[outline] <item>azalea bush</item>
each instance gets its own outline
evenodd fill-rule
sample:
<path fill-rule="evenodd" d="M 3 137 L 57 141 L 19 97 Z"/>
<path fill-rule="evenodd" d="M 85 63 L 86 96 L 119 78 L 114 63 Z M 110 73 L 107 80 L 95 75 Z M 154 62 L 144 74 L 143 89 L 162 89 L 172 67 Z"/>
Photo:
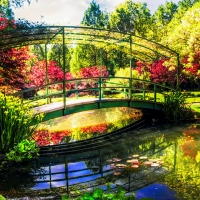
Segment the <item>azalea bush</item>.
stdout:
<path fill-rule="evenodd" d="M 29 75 L 29 83 L 34 85 L 36 86 L 45 85 L 46 83 L 46 62 L 44 59 L 43 61 L 39 61 L 34 64 L 31 68 Z M 48 64 L 48 79 L 49 83 L 53 83 L 59 81 L 63 81 L 64 79 L 64 73 L 60 67 L 59 67 L 55 61 L 53 61 L 49 60 L 47 64 Z M 75 88 L 75 84 L 73 83 L 67 83 L 66 88 L 69 89 L 73 89 Z M 66 73 L 65 76 L 66 80 L 69 80 L 75 78 L 70 74 L 72 73 Z M 59 84 L 56 88 L 57 90 L 61 90 L 62 88 L 61 84 Z"/>
<path fill-rule="evenodd" d="M 37 113 L 33 110 L 31 105 L 29 104 L 24 104 L 21 99 L 11 96 L 6 96 L 1 93 L 0 94 L 0 153 L 4 153 L 2 154 L 8 153 L 15 148 L 16 144 L 17 145 L 24 140 L 30 138 L 38 126 L 38 125 L 42 120 L 43 114 Z"/>
<path fill-rule="evenodd" d="M 106 77 L 110 74 L 105 66 L 98 67 L 100 66 L 87 66 L 89 67 L 81 68 L 79 72 L 77 72 L 75 76 L 78 78 L 82 78 L 99 77 L 101 76 Z M 90 79 L 86 79 L 81 82 L 78 83 L 78 89 L 82 89 L 93 88 L 95 89 L 89 91 L 80 93 L 79 95 L 91 94 L 93 95 L 94 93 L 97 94 L 95 90 L 97 88 L 100 86 L 99 79 L 99 78 L 96 79 L 94 78 Z"/>

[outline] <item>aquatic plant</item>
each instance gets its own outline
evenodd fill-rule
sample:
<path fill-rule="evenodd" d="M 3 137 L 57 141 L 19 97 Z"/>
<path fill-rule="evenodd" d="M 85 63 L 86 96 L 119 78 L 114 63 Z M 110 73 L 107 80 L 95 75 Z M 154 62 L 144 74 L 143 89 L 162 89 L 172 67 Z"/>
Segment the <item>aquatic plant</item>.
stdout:
<path fill-rule="evenodd" d="M 30 104 L 24 104 L 23 101 L 19 98 L 11 96 L 5 96 L 4 94 L 0 93 L 0 153 L 4 154 L 8 153 L 14 149 L 16 145 L 25 140 L 30 138 L 40 122 L 41 122 L 43 115 L 35 112 Z"/>
<path fill-rule="evenodd" d="M 75 191 L 76 195 L 78 195 L 78 196 L 74 198 L 74 197 L 72 198 L 68 195 L 64 195 L 62 196 L 62 200 L 68 200 L 72 199 L 77 200 L 112 200 L 137 200 L 137 199 L 134 193 L 127 195 L 126 194 L 125 190 L 120 187 L 118 187 L 117 191 L 113 192 L 111 189 L 110 183 L 107 183 L 107 191 L 102 190 L 104 189 L 99 188 L 95 188 L 93 191 L 89 192 L 82 192 L 78 190 Z M 141 200 L 154 200 L 151 198 L 141 198 Z"/>
<path fill-rule="evenodd" d="M 39 147 L 37 147 L 35 142 L 36 141 L 32 140 L 25 139 L 21 141 L 21 142 L 14 146 L 14 147 L 10 152 L 6 154 L 7 160 L 10 161 L 20 162 L 24 160 L 28 160 L 33 158 L 39 156 L 38 151 L 39 153 Z"/>
<path fill-rule="evenodd" d="M 190 110 L 186 104 L 186 96 L 184 92 L 177 91 L 173 92 L 171 91 L 166 97 L 164 103 L 163 101 L 164 111 L 164 115 L 166 120 L 175 120 L 175 121 L 183 119 L 190 119 L 194 117 L 192 114 L 191 109 Z"/>

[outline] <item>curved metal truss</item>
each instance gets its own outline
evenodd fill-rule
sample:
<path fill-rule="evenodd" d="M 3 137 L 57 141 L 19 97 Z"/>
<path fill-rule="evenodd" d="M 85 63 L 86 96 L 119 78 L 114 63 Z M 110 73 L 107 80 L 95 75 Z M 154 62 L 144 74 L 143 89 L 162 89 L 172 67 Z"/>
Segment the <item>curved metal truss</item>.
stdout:
<path fill-rule="evenodd" d="M 110 48 L 119 49 L 125 52 L 130 55 L 130 67 L 132 64 L 132 58 L 143 61 L 153 61 L 157 60 L 161 58 L 174 58 L 177 62 L 178 69 L 177 74 L 177 85 L 179 81 L 179 54 L 175 51 L 167 47 L 153 41 L 134 35 L 128 33 L 124 33 L 110 30 L 100 29 L 88 27 L 76 26 L 42 26 L 38 27 L 21 29 L 16 29 L 4 32 L 2 30 L 0 33 L 0 49 L 40 44 L 54 44 L 73 45 L 83 44 L 98 45 L 99 49 Z"/>

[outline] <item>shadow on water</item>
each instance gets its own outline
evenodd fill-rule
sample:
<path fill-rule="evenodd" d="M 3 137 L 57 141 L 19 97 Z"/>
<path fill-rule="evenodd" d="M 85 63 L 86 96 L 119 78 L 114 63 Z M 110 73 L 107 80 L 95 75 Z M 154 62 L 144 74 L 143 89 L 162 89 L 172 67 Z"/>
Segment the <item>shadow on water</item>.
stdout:
<path fill-rule="evenodd" d="M 127 193 L 136 191 L 138 198 L 145 197 L 150 197 L 156 200 L 162 200 L 189 199 L 198 194 L 199 188 L 197 179 L 193 176 L 198 174 L 200 170 L 199 165 L 200 159 L 199 150 L 200 150 L 199 135 L 200 131 L 197 125 L 188 124 L 172 126 L 171 124 L 164 126 L 158 126 L 132 131 L 125 134 L 117 140 L 111 140 L 109 147 L 107 146 L 77 153 L 48 156 L 43 155 L 36 161 L 27 165 L 10 166 L 1 172 L 0 193 L 8 199 L 22 199 L 26 197 L 29 199 L 61 199 L 62 195 L 67 193 L 71 196 L 75 196 L 75 191 L 90 191 L 96 187 L 106 190 L 106 183 L 111 183 L 111 188 L 113 192 L 117 190 L 118 186 L 124 189 Z M 188 189 L 191 185 L 194 189 L 192 191 Z M 194 139 L 190 140 L 191 136 Z M 96 142 L 94 140 L 89 142 Z M 192 141 L 196 143 L 191 144 Z"/>

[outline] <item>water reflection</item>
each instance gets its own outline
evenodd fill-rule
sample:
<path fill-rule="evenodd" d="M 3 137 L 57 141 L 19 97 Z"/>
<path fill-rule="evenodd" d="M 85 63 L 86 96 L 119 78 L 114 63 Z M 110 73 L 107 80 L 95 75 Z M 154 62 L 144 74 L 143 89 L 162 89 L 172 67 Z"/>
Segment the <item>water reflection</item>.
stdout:
<path fill-rule="evenodd" d="M 0 170 L 0 175 L 1 179 L 0 184 L 0 194 L 4 195 L 5 197 L 14 196 L 19 196 L 19 197 L 24 195 L 24 191 L 32 190 L 33 187 L 37 184 L 35 180 L 35 176 L 33 176 L 33 174 L 38 173 L 42 175 L 43 171 L 38 162 L 38 160 L 34 160 L 36 161 L 32 161 L 32 163 L 25 162 L 21 163 L 14 163 L 4 164 L 4 168 Z"/>
<path fill-rule="evenodd" d="M 90 190 L 94 187 L 98 187 L 106 189 L 106 183 L 110 182 L 112 190 L 115 191 L 118 184 L 128 192 L 133 191 L 138 191 L 138 197 L 152 197 L 159 200 L 164 199 L 200 199 L 199 193 L 200 189 L 199 179 L 200 169 L 200 148 L 199 144 L 200 130 L 198 125 L 185 124 L 180 126 L 171 127 L 171 126 L 154 127 L 143 130 L 137 130 L 125 135 L 124 138 L 117 141 L 112 141 L 109 148 L 104 148 L 77 154 L 73 154 L 50 157 L 43 157 L 38 159 L 40 166 L 37 172 L 28 173 L 32 177 L 29 185 L 24 183 L 19 187 L 14 187 L 6 174 L 0 184 L 0 193 L 4 195 L 16 197 L 16 193 L 20 191 L 21 186 L 23 189 L 22 196 L 49 196 L 56 198 L 68 192 L 73 196 L 76 189 L 81 190 Z M 11 173 L 12 177 L 18 180 L 19 175 Z M 7 191 L 12 191 L 15 190 L 15 194 L 12 194 Z M 30 190 L 24 190 L 27 186 Z M 12 186 L 9 190 L 8 186 Z"/>
<path fill-rule="evenodd" d="M 121 107 L 111 108 L 101 109 L 90 111 L 81 112 L 66 116 L 50 120 L 47 122 L 41 124 L 38 129 L 34 134 L 33 137 L 39 146 L 47 146 L 51 145 L 64 144 L 96 137 L 101 135 L 106 134 L 119 129 L 135 122 L 142 118 L 143 114 L 142 114 L 141 110 L 131 108 Z"/>

